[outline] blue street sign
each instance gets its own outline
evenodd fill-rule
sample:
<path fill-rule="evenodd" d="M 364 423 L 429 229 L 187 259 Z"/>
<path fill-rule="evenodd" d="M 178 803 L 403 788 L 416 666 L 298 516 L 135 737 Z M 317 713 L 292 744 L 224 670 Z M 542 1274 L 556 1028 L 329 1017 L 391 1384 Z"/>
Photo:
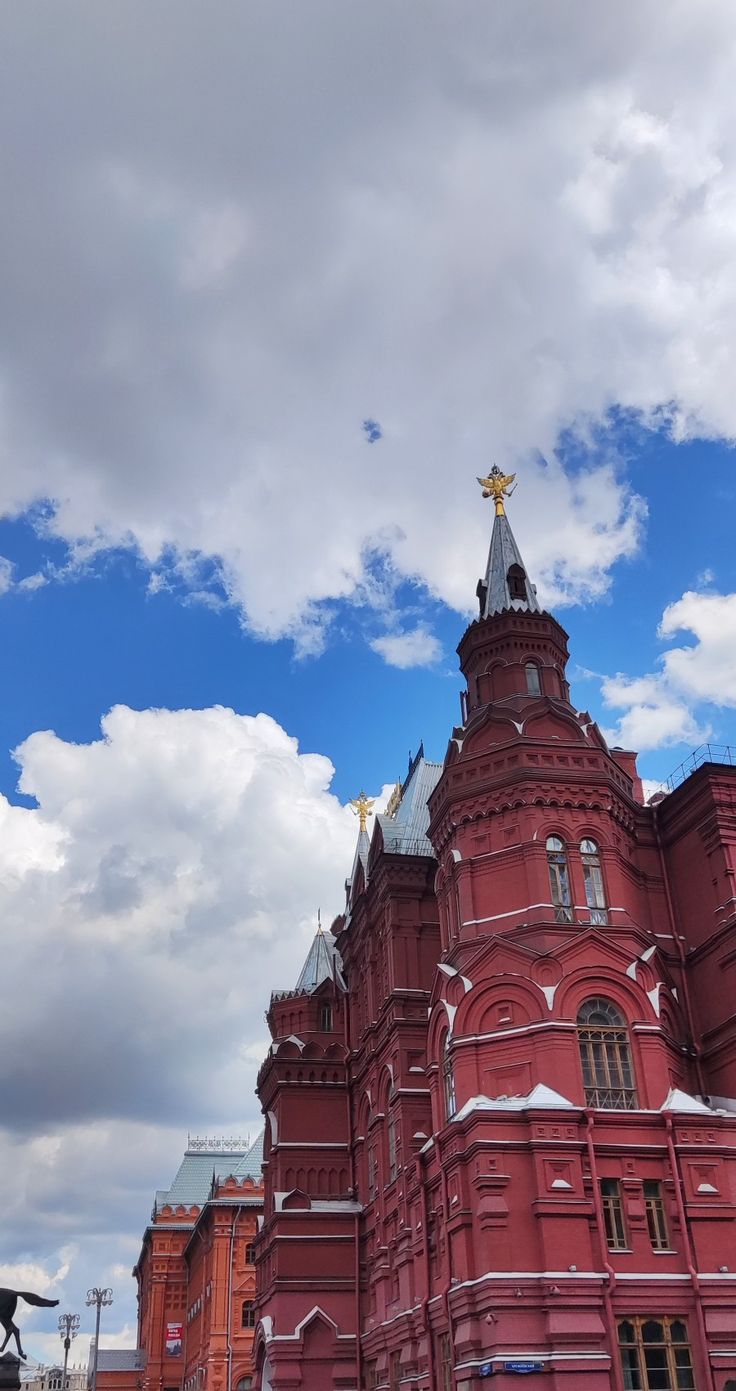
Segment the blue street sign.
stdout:
<path fill-rule="evenodd" d="M 521 1360 L 516 1361 L 507 1361 L 503 1364 L 505 1373 L 527 1374 L 544 1371 L 544 1365 L 541 1361 Z"/>
<path fill-rule="evenodd" d="M 483 1378 L 491 1376 L 493 1373 L 493 1367 L 491 1362 L 487 1362 L 480 1365 L 478 1369 L 478 1373 L 479 1377 Z"/>

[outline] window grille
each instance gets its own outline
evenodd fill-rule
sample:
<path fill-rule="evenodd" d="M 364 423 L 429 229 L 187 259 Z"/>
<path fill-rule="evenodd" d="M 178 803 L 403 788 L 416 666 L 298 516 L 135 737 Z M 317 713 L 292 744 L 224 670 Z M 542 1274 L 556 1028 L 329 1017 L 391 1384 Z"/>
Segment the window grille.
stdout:
<path fill-rule="evenodd" d="M 670 1250 L 670 1242 L 664 1201 L 660 1183 L 655 1181 L 645 1181 L 643 1186 L 648 1229 L 651 1245 L 654 1250 Z"/>
<path fill-rule="evenodd" d="M 551 897 L 555 910 L 556 921 L 570 924 L 573 920 L 569 870 L 565 845 L 558 836 L 547 837 L 546 846 Z"/>
<path fill-rule="evenodd" d="M 255 1262 L 255 1242 L 247 1242 L 245 1246 L 245 1265 L 253 1265 Z"/>
<path fill-rule="evenodd" d="M 591 924 L 604 925 L 608 923 L 608 911 L 599 852 L 596 842 L 586 838 L 580 844 L 586 900 L 590 915 Z"/>
<path fill-rule="evenodd" d="M 585 1002 L 579 1012 L 577 1021 L 579 1046 L 587 1106 L 605 1109 L 636 1109 L 638 1104 L 633 1072 L 627 1028 L 623 1017 L 610 1001 L 600 998 L 594 998 Z"/>
<path fill-rule="evenodd" d="M 614 1179 L 602 1179 L 601 1184 L 601 1194 L 606 1238 L 609 1249 L 616 1250 L 622 1250 L 628 1247 L 624 1217 L 620 1183 Z"/>
<path fill-rule="evenodd" d="M 676 1318 L 657 1318 L 633 1317 L 618 1322 L 618 1338 L 625 1391 L 695 1391 L 692 1361 L 686 1321 Z"/>

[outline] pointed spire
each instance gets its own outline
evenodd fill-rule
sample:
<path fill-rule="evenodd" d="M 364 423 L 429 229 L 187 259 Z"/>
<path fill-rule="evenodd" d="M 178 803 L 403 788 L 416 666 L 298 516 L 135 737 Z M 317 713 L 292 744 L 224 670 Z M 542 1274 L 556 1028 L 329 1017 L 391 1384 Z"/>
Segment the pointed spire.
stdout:
<path fill-rule="evenodd" d="M 510 495 L 515 475 L 504 476 L 495 463 L 488 478 L 477 479 L 483 488 L 483 497 L 493 497 L 496 509 L 485 579 L 479 581 L 477 591 L 480 607 L 480 617 L 484 619 L 508 610 L 540 613 L 541 609 L 505 512 L 504 498 Z"/>
<path fill-rule="evenodd" d="M 296 991 L 308 993 L 312 991 L 326 979 L 331 979 L 334 973 L 333 964 L 335 952 L 333 939 L 324 932 L 321 922 L 321 916 L 318 909 L 318 927 L 296 985 Z"/>

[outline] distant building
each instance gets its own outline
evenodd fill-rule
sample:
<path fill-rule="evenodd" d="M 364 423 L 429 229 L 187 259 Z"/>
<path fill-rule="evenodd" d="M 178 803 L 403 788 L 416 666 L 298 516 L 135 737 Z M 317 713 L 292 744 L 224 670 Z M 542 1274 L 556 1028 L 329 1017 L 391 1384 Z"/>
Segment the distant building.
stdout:
<path fill-rule="evenodd" d="M 34 1367 L 22 1370 L 21 1379 L 23 1391 L 63 1391 L 64 1382 L 63 1365 L 55 1365 L 47 1366 L 40 1364 Z M 86 1391 L 87 1383 L 87 1367 L 78 1365 L 74 1365 L 67 1368 L 66 1385 L 66 1391 Z"/>
<path fill-rule="evenodd" d="M 129 1350 L 99 1350 L 98 1391 L 250 1391 L 253 1377 L 252 1349 L 255 1324 L 254 1240 L 264 1204 L 261 1174 L 263 1139 L 261 1135 L 252 1145 L 237 1146 L 232 1142 L 190 1141 L 171 1187 L 157 1191 L 151 1221 L 144 1234 L 141 1252 L 133 1273 L 138 1281 L 138 1348 Z"/>
<path fill-rule="evenodd" d="M 343 916 L 316 939 L 296 987 L 272 994 L 268 1017 L 272 1041 L 257 1087 L 266 1118 L 264 1228 L 258 1239 L 257 1391 L 474 1391 L 482 1385 L 565 1391 L 736 1391 L 736 769 L 732 753 L 706 750 L 665 797 L 645 805 L 634 753 L 609 746 L 591 717 L 570 701 L 567 636 L 554 617 L 541 609 L 503 509 L 510 480 L 494 469 L 484 485 L 497 504 L 488 565 L 478 589 L 480 612 L 460 640 L 461 716 L 441 765 L 418 755 L 369 837 L 367 798 L 357 799 L 362 821 Z"/>

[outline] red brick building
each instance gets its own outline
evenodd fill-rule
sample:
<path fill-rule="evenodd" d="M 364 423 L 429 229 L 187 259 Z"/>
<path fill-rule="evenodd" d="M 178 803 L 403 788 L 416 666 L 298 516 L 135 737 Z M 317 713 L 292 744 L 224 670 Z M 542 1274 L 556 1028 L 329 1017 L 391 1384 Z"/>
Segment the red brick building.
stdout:
<path fill-rule="evenodd" d="M 343 917 L 317 939 L 296 989 L 272 995 L 268 1016 L 273 1043 L 257 1082 L 266 1117 L 265 1221 L 258 1243 L 257 1391 L 473 1391 L 487 1380 L 506 1391 L 522 1376 L 541 1391 L 736 1391 L 736 768 L 707 761 L 653 806 L 644 804 L 634 753 L 608 747 L 596 724 L 569 698 L 566 634 L 553 616 L 541 610 L 503 510 L 504 480 L 496 470 L 487 483 L 497 508 L 487 569 L 478 589 L 480 614 L 461 637 L 462 715 L 441 765 L 414 759 L 386 814 L 360 833 Z"/>
<path fill-rule="evenodd" d="M 134 1350 L 99 1350 L 98 1391 L 250 1391 L 253 1383 L 253 1345 L 255 1321 L 254 1240 L 263 1209 L 261 1136 L 247 1148 L 209 1141 L 191 1141 L 170 1189 L 158 1191 L 134 1274 L 138 1283 L 138 1348 Z"/>

